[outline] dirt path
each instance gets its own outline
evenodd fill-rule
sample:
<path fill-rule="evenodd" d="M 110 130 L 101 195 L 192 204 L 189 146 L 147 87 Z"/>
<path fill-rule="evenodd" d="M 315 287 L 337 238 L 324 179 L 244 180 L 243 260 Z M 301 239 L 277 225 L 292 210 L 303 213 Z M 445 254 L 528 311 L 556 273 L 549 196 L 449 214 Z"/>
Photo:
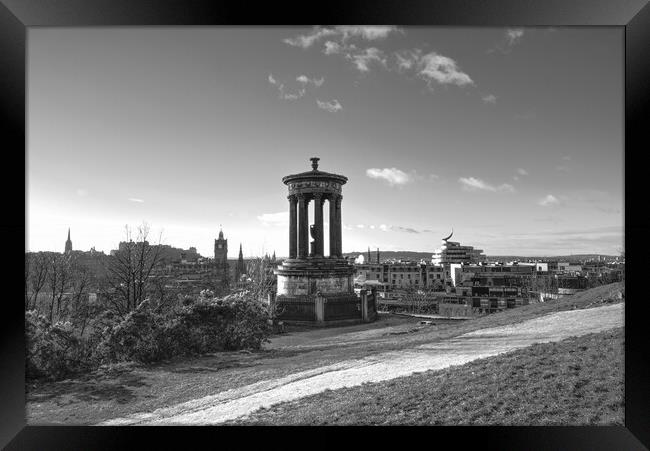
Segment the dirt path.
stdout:
<path fill-rule="evenodd" d="M 476 359 L 488 357 L 531 345 L 535 343 L 559 341 L 569 337 L 607 330 L 624 325 L 624 303 L 595 308 L 565 311 L 506 326 L 482 329 L 453 338 L 400 351 L 388 352 L 358 360 L 347 361 L 306 371 L 294 373 L 282 378 L 263 381 L 150 412 L 141 413 L 105 421 L 99 425 L 151 425 L 156 424 L 179 425 L 195 425 L 216 424 L 248 415 L 257 409 L 315 394 L 328 389 L 332 390 L 405 376 L 418 372 L 441 369 L 454 365 L 460 365 Z"/>

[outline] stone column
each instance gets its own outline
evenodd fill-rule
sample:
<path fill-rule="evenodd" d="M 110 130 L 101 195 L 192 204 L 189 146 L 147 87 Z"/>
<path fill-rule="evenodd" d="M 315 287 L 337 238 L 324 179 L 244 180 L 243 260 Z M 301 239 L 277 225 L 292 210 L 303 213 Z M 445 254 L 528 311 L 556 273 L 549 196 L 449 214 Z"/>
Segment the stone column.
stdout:
<path fill-rule="evenodd" d="M 323 226 L 323 199 L 321 193 L 315 193 L 314 196 L 315 205 L 314 212 L 314 220 L 316 232 L 315 243 L 315 256 L 322 257 L 324 252 L 323 247 L 324 247 Z"/>
<path fill-rule="evenodd" d="M 324 321 L 325 298 L 318 293 L 314 296 L 315 314 L 315 319 L 317 323 L 323 323 Z"/>
<path fill-rule="evenodd" d="M 330 195 L 328 199 L 329 203 L 329 248 L 330 246 L 329 254 L 330 258 L 335 258 L 337 254 L 336 239 L 336 195 Z"/>
<path fill-rule="evenodd" d="M 361 313 L 362 321 L 364 322 L 368 322 L 369 320 L 368 309 L 368 297 L 367 290 L 365 289 L 361 289 L 360 291 L 361 307 Z"/>
<path fill-rule="evenodd" d="M 336 238 L 337 236 L 336 243 L 336 254 L 339 259 L 342 255 L 342 225 L 341 210 L 341 206 L 342 196 L 338 195 L 335 202 L 336 209 L 335 207 L 336 215 Z"/>
<path fill-rule="evenodd" d="M 308 253 L 309 239 L 308 214 L 308 201 L 304 194 L 298 194 L 298 221 L 299 225 L 298 242 L 298 257 L 302 259 L 307 258 Z"/>
<path fill-rule="evenodd" d="M 290 209 L 289 216 L 290 214 L 289 229 L 289 258 L 294 259 L 297 257 L 297 216 L 296 218 L 297 210 L 297 203 L 298 201 L 295 195 L 288 196 L 290 205 Z"/>

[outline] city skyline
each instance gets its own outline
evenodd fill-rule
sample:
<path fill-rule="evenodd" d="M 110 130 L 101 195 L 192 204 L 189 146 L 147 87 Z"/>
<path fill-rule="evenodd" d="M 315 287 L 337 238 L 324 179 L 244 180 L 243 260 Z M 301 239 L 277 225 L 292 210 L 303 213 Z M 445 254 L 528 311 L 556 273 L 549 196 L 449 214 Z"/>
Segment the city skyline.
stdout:
<path fill-rule="evenodd" d="M 623 31 L 609 28 L 312 27 L 238 27 L 158 28 L 29 29 L 28 38 L 27 249 L 61 251 L 69 226 L 75 249 L 112 250 L 124 239 L 123 226 L 149 222 L 155 237 L 162 228 L 164 244 L 185 248 L 193 247 L 208 257 L 221 224 L 233 250 L 242 242 L 245 256 L 288 253 L 288 208 L 282 176 L 309 170 L 309 156 L 321 157 L 320 169 L 349 177 L 344 193 L 343 252 L 371 249 L 433 252 L 453 227 L 455 240 L 484 250 L 487 255 L 518 255 L 619 254 L 623 247 Z"/>

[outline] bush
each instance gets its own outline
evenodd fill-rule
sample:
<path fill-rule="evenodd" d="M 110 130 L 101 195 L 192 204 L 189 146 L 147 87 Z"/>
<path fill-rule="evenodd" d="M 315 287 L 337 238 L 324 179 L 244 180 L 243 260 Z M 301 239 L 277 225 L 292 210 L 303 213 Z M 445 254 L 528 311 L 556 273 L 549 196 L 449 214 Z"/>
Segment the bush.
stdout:
<path fill-rule="evenodd" d="M 57 379 L 80 370 L 94 368 L 104 364 L 133 361 L 151 363 L 179 356 L 188 356 L 220 351 L 245 349 L 258 350 L 273 331 L 267 321 L 269 317 L 266 305 L 246 293 L 221 299 L 208 298 L 212 293 L 203 293 L 193 302 L 184 302 L 174 310 L 159 312 L 145 300 L 133 311 L 121 318 L 112 316 L 108 311 L 93 320 L 93 333 L 84 338 L 77 337 L 70 323 L 56 323 L 52 326 L 47 319 L 33 311 L 26 312 L 27 362 L 26 374 L 29 378 L 42 377 Z"/>
<path fill-rule="evenodd" d="M 67 322 L 58 322 L 52 325 L 45 317 L 33 310 L 26 312 L 25 321 L 26 345 L 26 376 L 31 378 L 36 377 L 44 377 L 50 379 L 58 379 L 68 374 L 76 371 L 84 367 L 83 360 L 84 349 L 73 333 L 71 324 Z"/>
<path fill-rule="evenodd" d="M 183 305 L 179 311 L 162 314 L 155 313 L 145 305 L 130 313 L 117 325 L 107 330 L 98 348 L 101 363 L 106 363 L 132 360 L 147 363 L 168 359 L 176 356 L 193 355 L 226 350 L 251 349 L 259 349 L 271 333 L 271 329 L 267 322 L 268 312 L 262 303 L 246 297 L 226 299 L 208 299 L 200 297 L 195 303 Z"/>

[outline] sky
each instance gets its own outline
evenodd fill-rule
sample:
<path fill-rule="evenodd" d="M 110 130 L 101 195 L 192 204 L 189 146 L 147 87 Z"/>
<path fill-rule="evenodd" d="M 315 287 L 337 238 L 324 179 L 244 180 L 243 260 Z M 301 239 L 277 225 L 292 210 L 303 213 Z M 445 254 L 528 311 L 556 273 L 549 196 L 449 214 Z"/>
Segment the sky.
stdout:
<path fill-rule="evenodd" d="M 514 28 L 472 27 L 330 26 L 322 27 L 176 27 L 32 28 L 28 29 L 27 106 L 27 250 L 63 251 L 69 226 L 74 249 L 111 251 L 125 236 L 124 227 L 148 223 L 152 241 L 185 248 L 193 245 L 203 256 L 211 256 L 221 226 L 234 258 L 241 242 L 244 255 L 288 254 L 288 200 L 282 176 L 311 170 L 309 157 L 321 157 L 319 169 L 347 176 L 342 205 L 343 252 L 373 249 L 433 252 L 453 228 L 454 240 L 483 249 L 487 255 L 561 255 L 583 253 L 619 254 L 623 248 L 623 32 L 620 27 Z"/>

